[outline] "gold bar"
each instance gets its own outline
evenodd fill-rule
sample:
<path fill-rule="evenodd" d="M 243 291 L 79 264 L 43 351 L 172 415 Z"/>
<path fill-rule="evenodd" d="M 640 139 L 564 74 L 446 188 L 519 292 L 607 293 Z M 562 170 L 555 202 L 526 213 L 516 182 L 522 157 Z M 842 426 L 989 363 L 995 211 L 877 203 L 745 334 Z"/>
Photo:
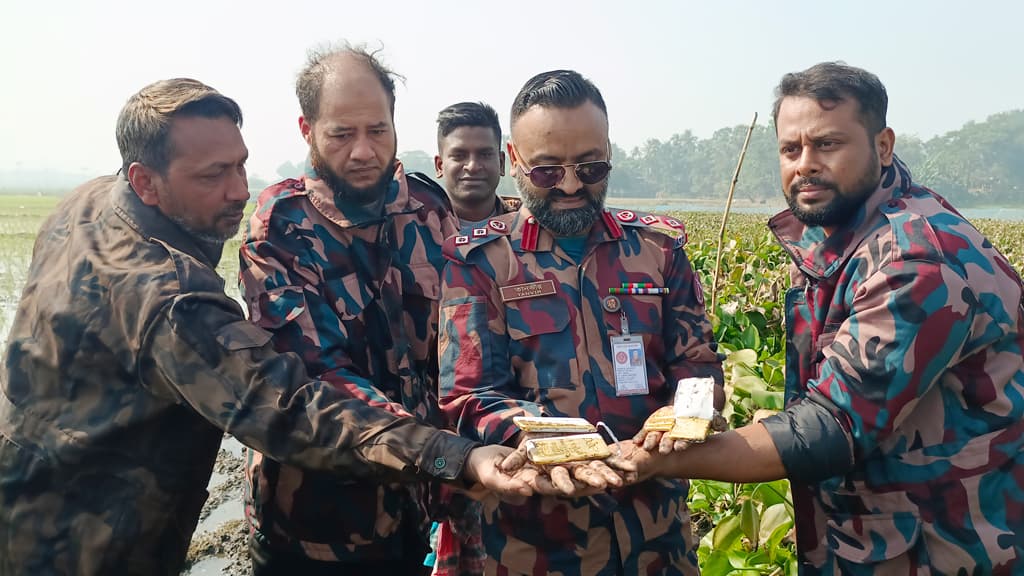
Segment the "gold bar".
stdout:
<path fill-rule="evenodd" d="M 600 435 L 595 433 L 548 438 L 542 438 L 527 440 L 525 444 L 527 455 L 531 462 L 538 464 L 554 464 L 585 460 L 595 460 L 608 458 L 611 454 L 608 446 Z"/>
<path fill-rule="evenodd" d="M 563 433 L 567 434 L 578 433 L 592 433 L 597 431 L 596 427 L 583 418 L 565 417 L 538 417 L 516 416 L 513 421 L 520 430 L 530 433 Z"/>

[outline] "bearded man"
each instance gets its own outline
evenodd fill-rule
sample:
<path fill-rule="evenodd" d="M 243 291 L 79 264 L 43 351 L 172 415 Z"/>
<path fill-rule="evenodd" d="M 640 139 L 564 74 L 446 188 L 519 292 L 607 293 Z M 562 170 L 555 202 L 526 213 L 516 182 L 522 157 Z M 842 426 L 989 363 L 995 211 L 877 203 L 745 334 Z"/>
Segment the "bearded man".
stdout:
<path fill-rule="evenodd" d="M 881 81 L 870 71 L 827 61 L 781 78 L 774 107 L 783 193 L 790 207 L 770 220 L 769 227 L 792 259 L 792 284 L 785 298 L 787 340 L 786 411 L 672 454 L 655 454 L 656 434 L 635 439 L 652 451 L 638 450 L 632 455 L 648 474 L 748 483 L 790 478 L 801 575 L 974 574 L 1018 574 L 1024 564 L 1024 482 L 1019 472 L 1024 464 L 1024 311 L 1021 278 L 994 246 L 940 196 L 912 180 L 910 170 L 894 155 L 895 133 L 886 123 L 888 95 Z"/>
<path fill-rule="evenodd" d="M 406 419 L 436 426 L 441 421 L 436 396 L 436 329 L 442 240 L 458 228 L 444 191 L 425 178 L 406 177 L 395 158 L 394 85 L 391 72 L 363 48 L 347 47 L 314 53 L 298 78 L 296 89 L 302 111 L 298 126 L 310 149 L 305 173 L 262 191 L 241 250 L 241 280 L 251 320 L 272 334 L 274 348 L 300 355 L 309 374 L 338 373 L 345 377 L 332 383 L 348 396 Z M 255 574 L 350 574 L 405 575 L 425 572 L 422 562 L 427 551 L 427 494 L 431 486 L 411 478 L 360 474 L 356 468 L 328 475 L 289 465 L 251 450 L 247 467 L 246 515 L 252 526 L 250 550 Z M 450 454 L 431 459 L 431 470 L 454 471 L 462 467 L 462 455 Z M 353 428 L 350 433 L 360 437 L 367 431 Z M 321 432 L 308 428 L 305 433 L 315 436 Z"/>
<path fill-rule="evenodd" d="M 575 71 L 558 70 L 539 74 L 527 82 L 513 102 L 508 153 L 523 206 L 516 212 L 497 216 L 446 241 L 439 343 L 441 370 L 441 405 L 449 422 L 461 435 L 490 444 L 519 445 L 524 439 L 512 423 L 517 415 L 581 417 L 606 424 L 619 437 L 635 435 L 648 415 L 670 402 L 679 378 L 712 376 L 719 385 L 718 408 L 724 401 L 721 370 L 698 281 L 684 251 L 683 224 L 671 218 L 604 208 L 611 164 L 606 105 L 597 87 Z M 560 497 L 546 493 L 521 503 L 485 503 L 482 522 L 488 574 L 557 574 L 599 575 L 696 574 L 698 570 L 686 504 L 687 482 L 675 480 L 642 483 L 589 497 Z M 625 282 L 652 288 L 614 296 Z"/>

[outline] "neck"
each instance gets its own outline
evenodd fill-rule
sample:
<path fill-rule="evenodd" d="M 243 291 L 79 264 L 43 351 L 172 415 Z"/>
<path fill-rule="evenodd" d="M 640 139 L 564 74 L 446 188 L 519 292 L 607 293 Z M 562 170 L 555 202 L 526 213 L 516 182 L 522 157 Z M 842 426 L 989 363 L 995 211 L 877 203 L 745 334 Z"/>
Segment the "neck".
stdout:
<path fill-rule="evenodd" d="M 497 200 L 495 196 L 492 196 L 488 199 L 474 203 L 468 203 L 465 201 L 459 201 L 452 198 L 452 203 L 453 209 L 456 215 L 460 220 L 476 222 L 486 219 L 495 214 L 495 208 Z"/>

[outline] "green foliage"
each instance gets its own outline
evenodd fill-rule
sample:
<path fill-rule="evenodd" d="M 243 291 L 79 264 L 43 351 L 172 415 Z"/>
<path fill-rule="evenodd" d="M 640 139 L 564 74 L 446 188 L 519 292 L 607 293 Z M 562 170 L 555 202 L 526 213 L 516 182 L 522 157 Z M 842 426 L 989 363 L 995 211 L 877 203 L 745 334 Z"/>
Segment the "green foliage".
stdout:
<path fill-rule="evenodd" d="M 782 406 L 785 374 L 784 363 L 785 340 L 782 295 L 789 284 L 788 259 L 767 230 L 764 215 L 731 214 L 725 239 L 716 306 L 709 312 L 720 349 L 726 353 L 726 389 L 730 400 L 724 413 L 734 428 L 751 422 L 758 410 L 779 410 Z M 792 503 L 787 480 L 745 485 L 708 481 L 694 481 L 690 490 L 690 508 L 695 529 L 700 539 L 699 558 L 705 574 L 764 574 L 785 575 L 796 574 Z M 0 343 L 4 340 L 28 270 L 35 234 L 46 215 L 52 210 L 60 198 L 29 196 L 0 196 Z M 674 214 L 686 223 L 689 236 L 687 251 L 705 289 L 709 307 L 721 215 L 707 213 Z M 1024 269 L 1024 240 L 1019 223 L 981 220 L 974 224 L 1006 255 L 1018 271 Z M 218 271 L 226 280 L 228 294 L 237 295 L 239 239 L 228 241 Z"/>

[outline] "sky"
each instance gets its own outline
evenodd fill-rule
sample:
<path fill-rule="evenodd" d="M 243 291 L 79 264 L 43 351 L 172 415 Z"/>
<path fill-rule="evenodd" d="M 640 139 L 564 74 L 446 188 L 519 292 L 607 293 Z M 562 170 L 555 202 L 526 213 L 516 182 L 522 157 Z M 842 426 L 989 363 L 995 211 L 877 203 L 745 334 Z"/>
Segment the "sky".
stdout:
<path fill-rule="evenodd" d="M 756 111 L 762 124 L 769 121 L 774 87 L 782 75 L 827 60 L 842 60 L 878 74 L 890 93 L 889 123 L 897 133 L 930 138 L 1001 111 L 1024 108 L 1024 51 L 1020 24 L 1024 19 L 1024 3 L 1013 0 L 932 1 L 864 0 L 858 2 L 738 0 L 489 2 L 485 0 L 227 2 L 219 0 L 121 1 L 59 0 L 0 0 L 0 74 L 4 85 L 0 93 L 0 171 L 61 171 L 95 175 L 116 172 L 120 162 L 113 131 L 118 113 L 129 96 L 155 80 L 183 76 L 196 78 L 240 102 L 245 118 L 242 133 L 250 150 L 249 173 L 267 180 L 279 179 L 278 166 L 305 158 L 306 146 L 299 133 L 294 81 L 311 47 L 342 39 L 380 49 L 382 60 L 406 78 L 397 88 L 396 121 L 399 151 L 436 151 L 436 112 L 455 101 L 482 100 L 494 106 L 506 131 L 511 100 L 527 78 L 546 70 L 570 67 L 592 80 L 602 92 L 609 110 L 611 140 L 628 150 L 651 138 L 665 139 L 687 130 L 706 138 L 719 128 L 748 123 Z"/>

